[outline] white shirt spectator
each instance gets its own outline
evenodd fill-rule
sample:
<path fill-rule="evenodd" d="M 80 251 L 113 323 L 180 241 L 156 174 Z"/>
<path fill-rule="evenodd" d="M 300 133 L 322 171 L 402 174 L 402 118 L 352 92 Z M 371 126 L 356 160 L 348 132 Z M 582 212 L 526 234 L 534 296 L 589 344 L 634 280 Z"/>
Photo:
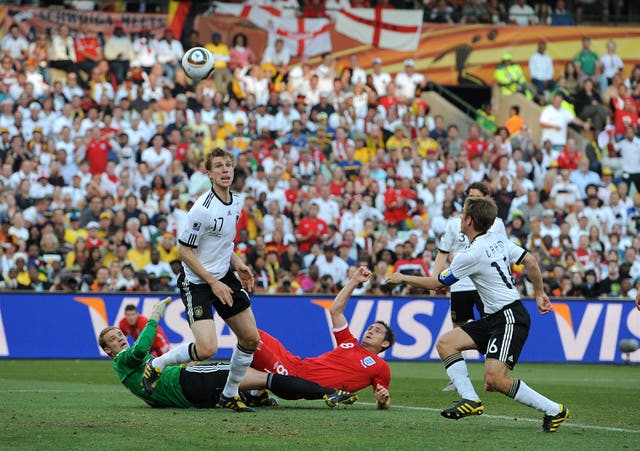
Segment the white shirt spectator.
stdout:
<path fill-rule="evenodd" d="M 395 82 L 397 86 L 397 95 L 400 96 L 402 95 L 409 99 L 413 99 L 415 96 L 416 87 L 421 84 L 425 81 L 424 75 L 415 72 L 411 74 L 404 72 L 398 72 L 395 77 Z"/>
<path fill-rule="evenodd" d="M 298 111 L 292 108 L 291 107 L 289 114 L 285 114 L 281 109 L 274 117 L 272 123 L 272 131 L 287 133 L 291 132 L 292 126 L 293 121 L 300 120 L 300 115 Z"/>
<path fill-rule="evenodd" d="M 548 81 L 554 78 L 554 72 L 553 61 L 551 57 L 546 54 L 542 54 L 537 51 L 532 54 L 529 60 L 529 64 L 530 78 L 542 81 Z"/>
<path fill-rule="evenodd" d="M 170 64 L 174 65 L 179 62 L 184 54 L 184 50 L 181 42 L 176 39 L 172 39 L 170 43 L 165 39 L 161 39 L 163 40 L 151 42 L 155 45 L 156 59 L 161 64 Z"/>
<path fill-rule="evenodd" d="M 141 161 L 145 162 L 149 165 L 149 169 L 154 175 L 158 174 L 165 177 L 167 169 L 173 160 L 173 155 L 169 150 L 163 147 L 157 152 L 152 146 L 143 151 L 141 157 Z"/>
<path fill-rule="evenodd" d="M 319 273 L 320 277 L 327 275 L 331 276 L 335 284 L 340 284 L 346 281 L 349 265 L 339 257 L 334 255 L 330 261 L 328 261 L 325 255 L 321 253 L 318 257 L 315 263 L 319 268 Z"/>
<path fill-rule="evenodd" d="M 624 69 L 624 65 L 620 57 L 616 54 L 604 53 L 600 58 L 600 62 L 602 66 L 603 70 L 603 76 L 609 79 L 613 78 L 622 69 Z"/>
<path fill-rule="evenodd" d="M 640 155 L 640 138 L 635 137 L 630 141 L 626 138 L 614 145 L 614 149 L 620 153 L 622 161 L 622 167 L 624 168 L 625 172 L 633 174 L 640 173 L 640 158 L 637 157 Z"/>
<path fill-rule="evenodd" d="M 509 9 L 509 17 L 511 21 L 514 21 L 516 25 L 526 26 L 530 24 L 537 24 L 538 20 L 534 10 L 531 6 L 528 5 L 524 2 L 513 4 Z"/>
<path fill-rule="evenodd" d="M 381 72 L 377 75 L 375 72 L 371 74 L 373 85 L 375 89 L 378 96 L 385 96 L 387 93 L 387 87 L 392 80 L 390 74 L 386 72 Z"/>
<path fill-rule="evenodd" d="M 145 37 L 139 37 L 134 41 L 132 46 L 135 57 L 132 63 L 136 63 L 143 67 L 152 67 L 157 61 L 156 53 L 155 48 L 153 42 Z"/>
<path fill-rule="evenodd" d="M 273 45 L 269 45 L 265 50 L 263 56 L 262 63 L 271 63 L 278 67 L 289 64 L 292 55 L 286 46 L 283 46 L 281 50 L 277 51 Z"/>
<path fill-rule="evenodd" d="M 29 44 L 26 38 L 20 35 L 15 37 L 11 34 L 7 34 L 2 40 L 0 47 L 4 53 L 9 55 L 11 58 L 20 60 L 24 58 L 24 52 L 27 52 Z"/>
<path fill-rule="evenodd" d="M 328 224 L 338 224 L 340 217 L 340 209 L 339 205 L 335 200 L 331 199 L 324 199 L 320 197 L 311 201 L 319 206 L 318 218 L 322 219 Z"/>
<path fill-rule="evenodd" d="M 541 139 L 541 143 L 549 139 L 553 146 L 562 146 L 566 145 L 567 137 L 567 128 L 569 123 L 571 123 L 575 116 L 570 112 L 563 108 L 556 109 L 553 105 L 549 105 L 542 110 L 540 118 L 540 123 L 552 124 L 560 127 L 560 131 L 553 128 L 542 128 Z"/>

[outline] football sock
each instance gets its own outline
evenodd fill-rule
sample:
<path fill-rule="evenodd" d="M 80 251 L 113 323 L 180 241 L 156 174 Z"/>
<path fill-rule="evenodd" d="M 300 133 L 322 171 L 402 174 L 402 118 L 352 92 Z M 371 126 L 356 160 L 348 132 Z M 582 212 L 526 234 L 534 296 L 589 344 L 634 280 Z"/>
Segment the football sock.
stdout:
<path fill-rule="evenodd" d="M 244 377 L 253 359 L 253 352 L 242 348 L 240 345 L 237 345 L 233 352 L 230 362 L 230 368 L 228 377 L 222 395 L 228 398 L 231 398 L 238 395 L 238 388 L 240 383 Z"/>
<path fill-rule="evenodd" d="M 270 390 L 277 396 L 283 399 L 295 400 L 301 397 L 308 400 L 317 399 L 322 399 L 324 394 L 332 394 L 335 390 L 328 388 L 302 378 L 294 376 L 287 376 L 271 373 L 268 376 L 266 388 Z"/>
<path fill-rule="evenodd" d="M 467 367 L 461 353 L 457 353 L 448 357 L 443 360 L 447 374 L 455 386 L 458 392 L 463 399 L 467 399 L 475 401 L 480 399 L 473 387 L 473 386 L 469 377 Z"/>
<path fill-rule="evenodd" d="M 524 381 L 514 379 L 514 383 L 507 396 L 513 397 L 515 400 L 523 404 L 545 413 L 546 415 L 555 416 L 561 411 L 559 403 L 554 402 L 527 386 Z M 514 392 L 513 396 L 510 395 Z"/>
<path fill-rule="evenodd" d="M 186 343 L 178 346 L 170 350 L 166 353 L 161 356 L 157 357 L 152 360 L 152 365 L 161 371 L 167 366 L 178 365 L 182 363 L 186 363 L 192 360 L 189 351 L 190 343 Z"/>

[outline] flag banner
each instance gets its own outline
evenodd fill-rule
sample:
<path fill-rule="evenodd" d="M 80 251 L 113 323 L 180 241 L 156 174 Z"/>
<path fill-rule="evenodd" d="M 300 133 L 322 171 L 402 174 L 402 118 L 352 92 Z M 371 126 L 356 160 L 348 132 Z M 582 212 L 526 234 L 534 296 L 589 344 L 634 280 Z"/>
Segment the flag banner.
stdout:
<path fill-rule="evenodd" d="M 81 11 L 62 9 L 7 6 L 4 22 L 4 26 L 7 30 L 13 24 L 17 24 L 24 35 L 30 38 L 34 37 L 36 33 L 54 33 L 62 25 L 67 25 L 73 33 L 78 31 L 80 23 L 85 22 L 89 24 L 91 31 L 95 32 L 103 44 L 106 39 L 112 36 L 115 23 L 120 23 L 126 34 L 137 34 L 143 29 L 148 29 L 154 37 L 160 38 L 163 34 L 168 25 L 167 14 L 135 13 L 116 13 L 96 11 Z"/>
<path fill-rule="evenodd" d="M 257 26 L 264 29 L 270 30 L 274 29 L 276 22 L 282 17 L 282 12 L 276 8 L 265 6 L 252 6 L 246 3 L 242 4 L 231 4 L 218 2 L 214 2 L 216 14 L 228 15 L 245 18 L 252 22 Z"/>
<path fill-rule="evenodd" d="M 421 10 L 401 10 L 374 8 L 354 8 L 339 10 L 336 22 L 336 31 L 364 43 L 378 47 L 404 51 L 414 51 L 418 49 L 422 27 L 422 18 L 423 14 Z"/>
<path fill-rule="evenodd" d="M 279 20 L 275 32 L 275 38 L 282 38 L 286 47 L 292 55 L 299 56 L 315 56 L 332 50 L 330 30 L 330 22 L 326 19 L 307 19 L 285 18 Z"/>

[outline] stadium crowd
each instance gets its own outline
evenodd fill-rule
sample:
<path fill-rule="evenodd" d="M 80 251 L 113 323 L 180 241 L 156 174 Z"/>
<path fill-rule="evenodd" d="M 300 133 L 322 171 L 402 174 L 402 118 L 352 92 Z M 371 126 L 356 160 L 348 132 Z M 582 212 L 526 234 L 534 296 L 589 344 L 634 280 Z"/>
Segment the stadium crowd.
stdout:
<path fill-rule="evenodd" d="M 640 66 L 627 75 L 620 66 L 607 73 L 610 54 L 599 56 L 577 41 L 576 60 L 565 73 L 524 81 L 546 105 L 540 119 L 544 139 L 535 143 L 516 106 L 488 140 L 477 123 L 462 131 L 455 122 L 449 124 L 419 96 L 429 85 L 427 75 L 416 72 L 410 58 L 396 75 L 383 72 L 381 59 L 372 60 L 373 71 L 362 70 L 357 54 L 339 61 L 327 53 L 316 66 L 304 59 L 297 65 L 278 39 L 260 55 L 252 53 L 242 33 L 226 44 L 217 32 L 203 40 L 193 33 L 191 44 L 202 43 L 217 57 L 215 77 L 193 86 L 178 65 L 184 49 L 168 29 L 159 37 L 145 31 L 133 39 L 116 23 L 113 36 L 102 44 L 86 25 L 73 37 L 65 25 L 50 39 L 42 33 L 30 41 L 14 25 L 1 42 L 0 79 L 0 282 L 2 290 L 71 291 L 176 291 L 176 278 L 181 269 L 175 242 L 194 199 L 211 187 L 202 158 L 216 146 L 231 151 L 237 160 L 233 190 L 244 197 L 244 211 L 238 222 L 236 251 L 254 269 L 259 293 L 335 293 L 360 264 L 372 268 L 374 276 L 354 294 L 419 294 L 414 288 L 388 286 L 384 281 L 393 271 L 429 275 L 447 219 L 460 213 L 468 183 L 484 181 L 492 192 L 509 235 L 534 253 L 543 268 L 547 291 L 554 296 L 634 297 L 640 282 L 640 162 L 640 139 L 636 137 L 640 91 Z M 583 152 L 567 134 L 567 127 L 576 125 L 600 136 Z M 532 290 L 517 266 L 513 273 L 524 296 Z"/>

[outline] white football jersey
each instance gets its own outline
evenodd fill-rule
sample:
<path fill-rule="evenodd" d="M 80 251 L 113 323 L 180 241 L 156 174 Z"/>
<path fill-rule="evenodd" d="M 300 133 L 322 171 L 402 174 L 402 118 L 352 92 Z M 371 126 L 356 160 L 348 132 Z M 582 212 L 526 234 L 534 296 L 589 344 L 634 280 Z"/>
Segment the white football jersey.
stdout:
<path fill-rule="evenodd" d="M 456 253 L 469 247 L 469 242 L 467 237 L 461 230 L 461 217 L 457 216 L 449 219 L 444 232 L 440 239 L 438 250 L 445 253 Z M 469 278 L 463 278 L 449 288 L 451 292 L 474 291 L 477 289 Z M 506 232 L 504 224 L 501 219 L 496 217 L 495 221 L 489 230 L 489 233 L 500 234 L 506 238 Z"/>
<path fill-rule="evenodd" d="M 470 278 L 476 288 L 483 303 L 485 312 L 490 314 L 498 311 L 505 306 L 520 299 L 520 295 L 513 281 L 510 268 L 510 263 L 521 264 L 528 251 L 508 240 L 506 235 L 487 233 L 476 237 L 467 249 L 458 252 L 454 257 L 450 267 L 442 272 L 439 276 L 439 280 L 444 284 L 449 286 L 466 277 Z"/>
<path fill-rule="evenodd" d="M 203 267 L 217 279 L 223 278 L 229 272 L 231 256 L 234 251 L 234 241 L 236 234 L 236 226 L 242 207 L 240 197 L 232 193 L 232 201 L 226 205 L 211 189 L 199 197 L 187 214 L 187 218 L 184 230 L 179 237 L 179 244 L 193 248 L 194 253 Z M 190 267 L 182 262 L 186 278 L 189 282 L 199 284 L 205 283 Z"/>

